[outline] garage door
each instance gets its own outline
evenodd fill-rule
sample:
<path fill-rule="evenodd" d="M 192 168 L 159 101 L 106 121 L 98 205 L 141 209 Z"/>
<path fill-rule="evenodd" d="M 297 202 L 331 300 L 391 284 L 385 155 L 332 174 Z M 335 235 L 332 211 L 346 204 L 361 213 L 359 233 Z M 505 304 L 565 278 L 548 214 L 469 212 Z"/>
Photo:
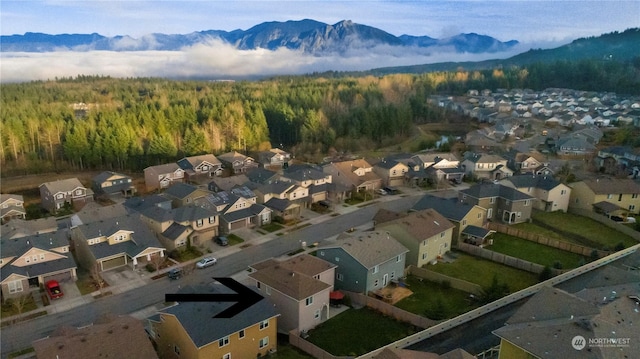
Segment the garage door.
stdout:
<path fill-rule="evenodd" d="M 69 281 L 73 280 L 72 279 L 71 271 L 64 271 L 66 272 L 59 273 L 43 276 L 43 280 L 45 283 L 50 280 L 55 280 L 59 282 Z"/>
<path fill-rule="evenodd" d="M 125 258 L 124 256 L 116 258 L 115 258 L 103 261 L 102 262 L 102 269 L 104 270 L 108 270 L 126 265 Z"/>
<path fill-rule="evenodd" d="M 241 228 L 245 228 L 246 226 L 246 220 L 242 219 L 244 220 L 241 220 L 231 223 L 231 230 L 239 229 Z"/>
<path fill-rule="evenodd" d="M 402 178 L 394 178 L 389 180 L 389 186 L 399 186 L 403 185 L 404 181 L 404 179 Z"/>

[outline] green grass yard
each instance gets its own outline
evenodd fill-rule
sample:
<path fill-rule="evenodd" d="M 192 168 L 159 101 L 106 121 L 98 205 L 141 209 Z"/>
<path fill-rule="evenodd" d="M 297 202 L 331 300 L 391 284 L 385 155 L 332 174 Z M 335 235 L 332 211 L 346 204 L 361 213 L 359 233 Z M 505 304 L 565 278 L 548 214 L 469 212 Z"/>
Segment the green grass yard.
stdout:
<path fill-rule="evenodd" d="M 395 306 L 410 312 L 436 320 L 449 319 L 469 311 L 476 308 L 479 304 L 470 301 L 469 293 L 455 289 L 443 284 L 425 280 L 421 281 L 418 277 L 410 276 L 406 280 L 407 286 L 414 294 L 398 302 Z"/>
<path fill-rule="evenodd" d="M 427 269 L 456 278 L 480 285 L 484 288 L 491 286 L 494 274 L 500 283 L 506 283 L 512 293 L 528 287 L 538 282 L 537 275 L 521 270 L 513 268 L 497 263 L 462 253 L 456 251 L 457 259 L 450 263 L 441 262 L 435 265 L 430 265 L 426 267 Z"/>
<path fill-rule="evenodd" d="M 495 233 L 494 238 L 493 245 L 486 248 L 493 251 L 545 266 L 553 267 L 554 263 L 558 262 L 562 264 L 562 268 L 568 269 L 572 268 L 576 268 L 586 263 L 587 259 L 581 255 L 539 244 L 534 242 L 500 233 Z"/>
<path fill-rule="evenodd" d="M 364 354 L 412 334 L 416 332 L 416 328 L 408 324 L 401 322 L 365 307 L 358 309 L 350 309 L 328 320 L 310 331 L 308 340 L 319 347 L 334 355 L 341 356 L 358 356 Z"/>

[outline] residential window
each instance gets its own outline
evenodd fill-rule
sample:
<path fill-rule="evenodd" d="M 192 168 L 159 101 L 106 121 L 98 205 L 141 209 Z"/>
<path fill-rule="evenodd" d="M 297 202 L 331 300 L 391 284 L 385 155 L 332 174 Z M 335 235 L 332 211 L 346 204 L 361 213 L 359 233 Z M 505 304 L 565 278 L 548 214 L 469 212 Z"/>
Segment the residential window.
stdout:
<path fill-rule="evenodd" d="M 223 359 L 231 359 L 231 353 L 227 353 L 223 355 Z"/>
<path fill-rule="evenodd" d="M 27 264 L 31 262 L 31 261 L 30 257 L 25 257 L 25 263 L 27 263 Z"/>
<path fill-rule="evenodd" d="M 321 310 L 320 309 L 316 309 L 318 310 L 315 310 L 314 315 L 314 319 L 320 319 Z"/>
<path fill-rule="evenodd" d="M 260 321 L 259 329 L 262 330 L 269 327 L 269 320 L 267 320 L 269 319 L 265 320 L 261 322 Z"/>
<path fill-rule="evenodd" d="M 305 301 L 306 306 L 308 306 L 312 304 L 313 302 L 313 296 L 310 296 L 306 298 Z"/>
<path fill-rule="evenodd" d="M 17 281 L 13 281 L 8 283 L 9 291 L 11 293 L 15 293 L 24 291 L 23 290 L 23 285 L 21 280 Z"/>
<path fill-rule="evenodd" d="M 215 217 L 211 216 L 210 218 L 209 216 L 209 222 L 210 224 L 214 224 L 215 222 Z"/>
<path fill-rule="evenodd" d="M 495 203 L 495 197 L 491 197 L 490 200 L 490 202 L 491 204 Z"/>
<path fill-rule="evenodd" d="M 377 287 L 379 285 L 379 281 L 377 278 L 374 282 L 374 287 Z"/>
<path fill-rule="evenodd" d="M 377 274 L 379 270 L 379 266 L 377 264 L 376 266 L 374 266 L 373 271 L 374 275 L 376 272 Z"/>
<path fill-rule="evenodd" d="M 196 222 L 196 226 L 199 227 L 203 226 L 203 219 L 198 219 Z"/>
<path fill-rule="evenodd" d="M 492 218 L 492 214 L 493 208 L 492 210 L 491 208 L 487 210 L 487 218 Z M 479 217 L 477 218 L 480 218 L 480 214 Z"/>
<path fill-rule="evenodd" d="M 427 256 L 427 253 L 425 252 L 423 252 L 422 257 L 423 260 L 426 260 Z"/>
<path fill-rule="evenodd" d="M 335 257 L 335 261 L 338 262 L 340 261 L 340 258 L 339 257 Z"/>
<path fill-rule="evenodd" d="M 446 233 L 442 232 L 440 234 L 440 238 L 443 238 L 445 234 Z"/>
<path fill-rule="evenodd" d="M 320 251 L 320 256 L 324 256 L 325 255 L 324 251 Z"/>
<path fill-rule="evenodd" d="M 608 194 L 607 197 L 607 199 L 612 199 L 613 197 L 613 195 L 612 194 Z"/>
<path fill-rule="evenodd" d="M 482 218 L 482 214 L 480 213 L 478 213 L 477 218 L 480 219 Z"/>
<path fill-rule="evenodd" d="M 638 198 L 638 194 L 637 193 L 633 193 L 631 197 L 633 199 L 634 199 Z"/>
<path fill-rule="evenodd" d="M 392 271 L 390 274 L 390 278 L 393 279 L 395 278 L 395 271 Z"/>
<path fill-rule="evenodd" d="M 525 200 L 524 205 L 525 206 L 529 206 L 530 204 L 530 200 Z"/>
<path fill-rule="evenodd" d="M 239 339 L 243 339 L 245 336 L 245 330 L 243 329 L 244 330 L 240 330 L 238 334 L 239 338 Z"/>
<path fill-rule="evenodd" d="M 629 211 L 634 211 L 635 209 L 635 205 L 629 205 Z"/>
<path fill-rule="evenodd" d="M 58 194 L 57 197 L 58 199 L 62 199 L 63 198 L 63 194 Z"/>
<path fill-rule="evenodd" d="M 313 278 L 319 280 L 320 280 L 320 275 L 314 275 Z"/>
<path fill-rule="evenodd" d="M 178 355 L 180 355 L 180 348 L 176 345 L 174 345 L 174 352 Z"/>
<path fill-rule="evenodd" d="M 33 255 L 32 260 L 34 261 L 32 262 L 37 262 L 38 260 L 38 256 L 37 255 Z"/>
<path fill-rule="evenodd" d="M 75 191 L 76 195 L 81 195 L 82 194 L 82 190 L 77 190 Z"/>
<path fill-rule="evenodd" d="M 340 281 L 343 281 L 344 278 L 342 273 L 337 273 L 336 275 L 336 279 Z"/>
<path fill-rule="evenodd" d="M 402 261 L 402 255 L 398 255 L 396 259 L 397 264 L 398 263 Z"/>
<path fill-rule="evenodd" d="M 521 212 L 517 212 L 517 217 L 520 218 L 522 217 L 522 213 Z"/>
<path fill-rule="evenodd" d="M 468 225 L 467 224 L 467 220 L 465 219 L 463 219 L 462 224 L 464 226 Z"/>
<path fill-rule="evenodd" d="M 566 193 L 566 190 L 562 189 L 564 190 L 561 190 L 560 194 L 563 195 L 567 194 Z"/>
<path fill-rule="evenodd" d="M 223 347 L 229 344 L 229 337 L 227 336 L 220 339 L 219 340 L 219 347 Z"/>
<path fill-rule="evenodd" d="M 45 254 L 40 254 L 39 257 L 40 260 L 44 260 L 45 258 Z"/>
<path fill-rule="evenodd" d="M 259 290 L 261 287 L 261 282 L 256 282 L 256 286 Z"/>
<path fill-rule="evenodd" d="M 265 347 L 268 346 L 269 342 L 269 337 L 265 337 L 261 339 L 260 338 L 259 347 L 261 349 Z"/>

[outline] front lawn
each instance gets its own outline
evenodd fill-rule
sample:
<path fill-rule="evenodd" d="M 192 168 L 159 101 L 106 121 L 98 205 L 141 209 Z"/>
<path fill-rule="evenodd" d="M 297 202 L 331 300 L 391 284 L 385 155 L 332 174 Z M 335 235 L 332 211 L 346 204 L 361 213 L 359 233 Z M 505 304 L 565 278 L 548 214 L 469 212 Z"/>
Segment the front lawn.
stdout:
<path fill-rule="evenodd" d="M 239 244 L 244 242 L 244 239 L 232 233 L 226 236 L 230 245 L 234 245 Z"/>
<path fill-rule="evenodd" d="M 328 320 L 310 331 L 308 340 L 319 347 L 334 355 L 341 356 L 358 356 L 364 354 L 410 335 L 416 332 L 416 328 L 410 325 L 381 314 L 371 309 L 365 307 L 360 309 L 350 309 Z"/>
<path fill-rule="evenodd" d="M 261 229 L 271 233 L 279 230 L 283 228 L 285 228 L 280 224 L 275 222 L 271 222 L 271 223 L 262 226 Z"/>
<path fill-rule="evenodd" d="M 545 266 L 557 268 L 559 262 L 562 268 L 569 269 L 578 267 L 586 263 L 587 258 L 578 254 L 543 245 L 520 238 L 511 236 L 501 233 L 495 233 L 493 244 L 486 249 L 514 257 Z"/>
<path fill-rule="evenodd" d="M 414 294 L 398 302 L 395 306 L 410 312 L 435 320 L 449 319 L 461 314 L 465 313 L 477 307 L 479 303 L 470 301 L 470 294 L 460 290 L 452 288 L 445 283 L 438 283 L 426 280 L 420 280 L 420 278 L 413 276 L 408 276 L 406 282 L 407 286 Z"/>
<path fill-rule="evenodd" d="M 506 283 L 512 293 L 528 287 L 539 282 L 536 274 L 528 272 L 487 260 L 469 255 L 464 253 L 456 252 L 457 258 L 453 262 L 449 263 L 440 262 L 435 265 L 430 265 L 425 268 L 448 276 L 468 281 L 479 285 L 484 288 L 490 287 L 493 281 L 494 274 L 500 283 Z"/>
<path fill-rule="evenodd" d="M 20 314 L 28 312 L 34 310 L 38 308 L 31 293 L 30 293 L 17 298 L 9 298 L 4 301 L 1 305 L 1 317 L 3 318 Z"/>

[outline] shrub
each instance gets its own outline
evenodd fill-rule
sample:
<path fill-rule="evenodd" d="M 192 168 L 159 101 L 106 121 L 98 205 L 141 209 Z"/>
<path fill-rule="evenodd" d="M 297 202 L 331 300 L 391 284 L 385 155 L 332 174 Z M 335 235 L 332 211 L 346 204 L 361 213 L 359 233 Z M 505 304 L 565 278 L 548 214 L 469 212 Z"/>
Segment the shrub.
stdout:
<path fill-rule="evenodd" d="M 563 267 L 563 266 L 562 262 L 556 260 L 553 264 L 553 268 L 558 269 L 562 269 Z"/>
<path fill-rule="evenodd" d="M 553 274 L 550 267 L 549 266 L 545 266 L 542 271 L 539 275 L 539 281 L 542 282 L 549 279 L 553 277 Z"/>

